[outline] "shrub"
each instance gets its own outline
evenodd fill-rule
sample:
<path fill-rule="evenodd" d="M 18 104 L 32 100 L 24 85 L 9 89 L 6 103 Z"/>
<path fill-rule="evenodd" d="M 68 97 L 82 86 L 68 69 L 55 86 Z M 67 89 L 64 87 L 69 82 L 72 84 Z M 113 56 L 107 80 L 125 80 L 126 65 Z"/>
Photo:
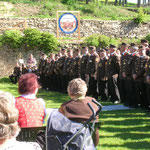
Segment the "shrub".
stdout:
<path fill-rule="evenodd" d="M 25 29 L 24 32 L 24 43 L 29 47 L 39 47 L 41 42 L 42 35 L 40 31 L 38 29 L 34 29 L 28 28 L 30 29 Z"/>
<path fill-rule="evenodd" d="M 94 34 L 90 36 L 85 39 L 84 42 L 86 45 L 91 46 L 89 45 L 94 46 L 104 48 L 108 47 L 110 43 L 110 38 L 108 36 L 96 34 Z"/>
<path fill-rule="evenodd" d="M 90 36 L 86 38 L 85 37 L 84 43 L 89 46 L 94 46 L 98 47 L 99 45 L 99 35 L 98 34 L 94 34 Z"/>
<path fill-rule="evenodd" d="M 138 24 L 143 23 L 145 20 L 146 13 L 145 15 L 143 8 L 139 8 L 137 18 L 134 19 L 134 21 Z"/>
<path fill-rule="evenodd" d="M 103 35 L 99 35 L 99 45 L 101 48 L 105 48 L 109 46 L 110 44 L 110 38 L 107 36 Z"/>
<path fill-rule="evenodd" d="M 144 38 L 149 41 L 150 44 L 150 34 L 149 34 Z"/>
<path fill-rule="evenodd" d="M 77 1 L 75 0 L 62 0 L 63 5 L 64 4 L 71 5 L 75 3 Z"/>
<path fill-rule="evenodd" d="M 23 36 L 21 32 L 22 31 L 16 30 L 8 30 L 4 32 L 3 37 L 1 37 L 2 39 L 2 43 L 5 44 L 6 44 L 12 48 L 20 48 L 22 45 L 23 40 Z"/>
<path fill-rule="evenodd" d="M 0 35 L 0 48 L 3 44 L 3 35 Z"/>
<path fill-rule="evenodd" d="M 57 39 L 51 34 L 48 32 L 43 32 L 41 35 L 41 39 L 40 48 L 42 48 L 42 50 L 46 53 L 55 51 L 57 49 L 58 43 Z"/>

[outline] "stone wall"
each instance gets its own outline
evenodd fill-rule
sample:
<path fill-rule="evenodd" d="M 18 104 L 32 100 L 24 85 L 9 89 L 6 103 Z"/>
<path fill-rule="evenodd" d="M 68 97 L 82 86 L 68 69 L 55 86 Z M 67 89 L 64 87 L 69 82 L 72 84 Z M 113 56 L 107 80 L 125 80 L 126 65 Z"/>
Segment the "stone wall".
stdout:
<path fill-rule="evenodd" d="M 90 20 L 83 20 L 79 21 L 81 22 L 80 28 L 81 37 L 85 37 L 95 33 L 103 34 L 112 37 L 118 37 L 123 38 L 121 37 L 136 38 L 141 38 L 145 36 L 149 33 L 150 33 L 150 22 L 141 25 L 137 25 L 134 21 L 108 21 Z M 23 30 L 24 27 L 37 28 L 38 28 L 42 31 L 47 31 L 55 35 L 56 37 L 56 31 L 57 33 L 56 26 L 56 20 L 54 19 L 48 19 L 30 18 L 26 19 L 22 18 L 0 18 L 0 31 L 2 34 L 3 30 L 3 29 L 12 28 L 19 28 Z M 74 37 L 78 36 L 77 32 L 70 35 L 64 34 L 60 31 L 60 36 L 70 36 Z"/>
<path fill-rule="evenodd" d="M 135 24 L 133 21 L 109 21 L 89 20 L 81 20 L 81 37 L 85 37 L 95 33 L 102 34 L 112 37 L 118 37 L 123 38 L 121 37 L 132 38 L 140 38 L 144 37 L 148 34 L 150 33 L 150 22 L 140 25 Z M 47 31 L 55 35 L 56 37 L 56 20 L 54 19 L 43 19 L 31 18 L 27 19 L 21 18 L 0 18 L 0 34 L 1 32 L 2 34 L 5 29 L 17 28 L 22 30 L 27 27 L 34 28 L 38 28 L 42 31 Z M 4 47 L 0 47 L 0 77 L 7 76 L 11 73 L 16 63 L 16 61 L 19 57 L 20 52 L 22 52 L 22 57 L 26 60 L 29 54 L 32 53 L 38 59 L 39 55 L 37 50 L 29 49 L 28 50 L 24 49 L 20 50 L 21 49 L 16 49 L 14 50 L 10 49 L 6 46 Z M 73 37 L 77 36 L 77 33 L 75 33 L 70 35 Z M 71 36 L 69 35 L 65 35 L 62 33 L 60 33 L 60 36 Z M 76 46 L 75 42 L 72 46 Z"/>

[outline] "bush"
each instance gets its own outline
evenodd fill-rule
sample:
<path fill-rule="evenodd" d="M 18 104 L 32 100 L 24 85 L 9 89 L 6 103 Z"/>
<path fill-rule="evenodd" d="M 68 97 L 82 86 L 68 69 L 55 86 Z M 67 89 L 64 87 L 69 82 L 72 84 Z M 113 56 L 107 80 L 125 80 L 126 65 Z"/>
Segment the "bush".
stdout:
<path fill-rule="evenodd" d="M 109 46 L 110 44 L 110 38 L 107 36 L 103 35 L 99 35 L 99 45 L 101 48 L 105 48 Z"/>
<path fill-rule="evenodd" d="M 150 44 L 150 34 L 149 34 L 144 38 L 149 41 Z"/>
<path fill-rule="evenodd" d="M 144 12 L 143 8 L 139 8 L 137 18 L 134 19 L 134 21 L 138 24 L 143 23 L 145 20 L 146 14 Z"/>
<path fill-rule="evenodd" d="M 71 5 L 75 3 L 77 1 L 75 0 L 62 0 L 63 5 L 64 4 Z"/>
<path fill-rule="evenodd" d="M 3 37 L 1 37 L 2 39 L 2 43 L 5 44 L 6 44 L 12 48 L 20 48 L 22 45 L 23 40 L 23 36 L 21 32 L 22 31 L 16 30 L 8 30 L 4 32 Z"/>
<path fill-rule="evenodd" d="M 32 29 L 28 28 L 30 29 L 25 29 L 24 32 L 24 43 L 29 47 L 39 47 L 41 42 L 42 35 L 40 31 L 37 29 Z"/>
<path fill-rule="evenodd" d="M 94 46 L 98 47 L 99 45 L 99 35 L 98 34 L 94 34 L 90 36 L 86 38 L 85 37 L 84 43 L 89 46 Z"/>
<path fill-rule="evenodd" d="M 0 48 L 3 44 L 3 35 L 0 35 Z"/>
<path fill-rule="evenodd" d="M 88 37 L 84 40 L 85 45 L 92 46 L 94 46 L 104 48 L 108 47 L 110 43 L 110 38 L 108 36 L 96 34 L 94 34 Z"/>
<path fill-rule="evenodd" d="M 45 53 L 52 52 L 56 50 L 58 46 L 58 41 L 57 40 L 53 35 L 48 32 L 43 32 L 41 35 L 41 39 L 40 48 L 42 48 L 42 49 Z"/>

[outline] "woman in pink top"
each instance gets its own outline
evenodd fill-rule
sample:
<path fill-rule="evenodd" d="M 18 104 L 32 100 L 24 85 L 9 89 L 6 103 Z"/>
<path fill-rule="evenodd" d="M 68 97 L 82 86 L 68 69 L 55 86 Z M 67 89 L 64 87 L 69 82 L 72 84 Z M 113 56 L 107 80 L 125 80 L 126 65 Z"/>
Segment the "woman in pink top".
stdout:
<path fill-rule="evenodd" d="M 18 90 L 21 95 L 22 96 L 17 97 L 16 100 L 15 105 L 19 112 L 19 116 L 18 123 L 20 127 L 35 127 L 42 126 L 43 124 L 44 119 L 45 115 L 45 104 L 44 100 L 40 98 L 36 98 L 36 95 L 38 91 L 39 85 L 37 80 L 37 76 L 35 74 L 31 73 L 29 73 L 21 75 L 20 80 L 19 78 L 18 85 L 19 85 Z"/>

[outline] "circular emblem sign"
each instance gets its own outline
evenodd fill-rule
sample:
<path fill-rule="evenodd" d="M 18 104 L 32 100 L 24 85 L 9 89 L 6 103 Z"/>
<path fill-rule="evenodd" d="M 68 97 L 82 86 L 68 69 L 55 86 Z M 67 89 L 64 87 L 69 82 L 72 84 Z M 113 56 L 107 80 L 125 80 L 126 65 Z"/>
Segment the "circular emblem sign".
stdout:
<path fill-rule="evenodd" d="M 78 26 L 78 21 L 75 15 L 74 15 L 70 13 L 64 13 L 64 14 L 60 16 L 59 21 L 59 27 L 61 30 L 63 32 L 67 34 L 69 34 L 75 32 Z"/>

